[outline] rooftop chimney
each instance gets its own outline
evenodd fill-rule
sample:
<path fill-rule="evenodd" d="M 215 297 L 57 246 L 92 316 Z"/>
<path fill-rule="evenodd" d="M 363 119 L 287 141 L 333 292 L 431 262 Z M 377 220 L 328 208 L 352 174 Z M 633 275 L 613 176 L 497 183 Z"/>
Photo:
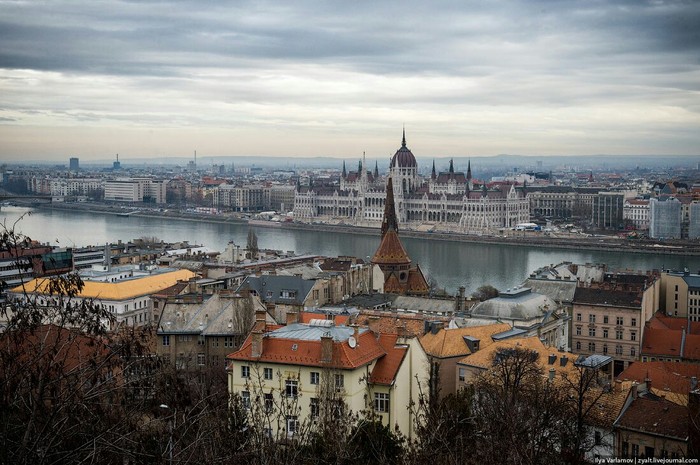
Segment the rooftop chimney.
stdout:
<path fill-rule="evenodd" d="M 287 325 L 294 324 L 299 322 L 298 313 L 298 312 L 291 310 L 286 312 L 286 323 Z"/>
<path fill-rule="evenodd" d="M 255 324 L 253 330 L 263 332 L 266 326 L 266 311 L 264 310 L 256 310 L 255 315 Z"/>
<path fill-rule="evenodd" d="M 329 363 L 332 361 L 333 351 L 333 339 L 330 332 L 325 332 L 321 337 L 321 363 Z"/>
<path fill-rule="evenodd" d="M 548 377 L 548 379 L 550 382 L 554 380 L 555 374 L 555 370 L 552 366 L 549 370 Z M 555 358 L 556 360 L 556 357 Z"/>
<path fill-rule="evenodd" d="M 263 332 L 260 330 L 254 330 L 252 333 L 252 337 L 251 356 L 255 358 L 259 358 L 262 354 L 263 350 Z"/>

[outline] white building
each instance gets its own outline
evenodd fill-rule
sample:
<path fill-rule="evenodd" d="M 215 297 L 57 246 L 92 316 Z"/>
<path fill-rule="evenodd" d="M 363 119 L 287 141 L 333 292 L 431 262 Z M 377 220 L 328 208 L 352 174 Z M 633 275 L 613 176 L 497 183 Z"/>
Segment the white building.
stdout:
<path fill-rule="evenodd" d="M 108 201 L 141 202 L 147 201 L 159 204 L 166 203 L 167 181 L 158 181 L 151 178 L 119 178 L 106 181 L 104 185 L 105 192 L 104 199 Z"/>
<path fill-rule="evenodd" d="M 427 224 L 440 228 L 465 232 L 482 233 L 510 227 L 529 220 L 529 204 L 521 188 L 509 183 L 497 183 L 475 187 L 472 182 L 470 165 L 466 174 L 455 171 L 452 162 L 448 171 L 437 174 L 434 169 L 428 181 L 418 175 L 418 167 L 415 157 L 406 145 L 405 133 L 401 145 L 391 160 L 389 174 L 392 179 L 397 218 L 399 223 L 417 227 Z M 386 198 L 385 180 L 379 180 L 376 168 L 374 173 L 369 172 L 363 160 L 357 172 L 343 173 L 339 188 L 315 187 L 298 189 L 295 197 L 294 214 L 295 221 L 310 222 L 329 220 L 344 220 L 356 225 L 379 226 L 382 220 Z"/>
<path fill-rule="evenodd" d="M 649 200 L 643 199 L 628 199 L 624 201 L 623 210 L 623 220 L 633 225 L 636 230 L 649 230 L 649 222 L 650 213 Z"/>

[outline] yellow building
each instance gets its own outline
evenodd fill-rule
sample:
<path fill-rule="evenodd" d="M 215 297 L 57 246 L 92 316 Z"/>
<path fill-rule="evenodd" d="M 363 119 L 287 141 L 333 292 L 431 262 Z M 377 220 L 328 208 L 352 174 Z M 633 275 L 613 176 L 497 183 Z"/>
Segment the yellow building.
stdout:
<path fill-rule="evenodd" d="M 294 323 L 281 327 L 266 327 L 263 315 L 257 318 L 254 329 L 238 351 L 229 355 L 228 380 L 230 394 L 241 396 L 244 405 L 253 413 L 262 411 L 269 414 L 256 417 L 257 421 L 267 422 L 262 426 L 277 438 L 294 437 L 301 426 L 326 413 L 325 409 L 348 409 L 353 412 L 374 411 L 385 425 L 396 427 L 409 438 L 414 434 L 414 418 L 408 408 L 411 403 L 418 404 L 421 387 L 427 386 L 428 363 L 426 354 L 416 338 L 403 338 L 395 334 L 376 334 L 365 328 L 335 325 L 331 320 L 313 320 L 308 324 Z"/>

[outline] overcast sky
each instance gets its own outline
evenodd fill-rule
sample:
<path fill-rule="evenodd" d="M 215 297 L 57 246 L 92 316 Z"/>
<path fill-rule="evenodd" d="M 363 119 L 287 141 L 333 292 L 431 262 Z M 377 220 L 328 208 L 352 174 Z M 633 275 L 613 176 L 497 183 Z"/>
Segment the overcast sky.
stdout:
<path fill-rule="evenodd" d="M 504 153 L 532 155 L 563 154 L 700 154 L 700 1 L 526 1 L 445 2 L 429 1 L 250 1 L 230 2 L 195 0 L 171 1 L 0 1 L 0 160 L 50 159 L 64 162 L 70 156 L 92 159 L 183 156 L 253 155 L 358 157 L 389 157 L 400 145 L 402 125 L 406 126 L 408 145 L 418 157 L 494 155 Z"/>

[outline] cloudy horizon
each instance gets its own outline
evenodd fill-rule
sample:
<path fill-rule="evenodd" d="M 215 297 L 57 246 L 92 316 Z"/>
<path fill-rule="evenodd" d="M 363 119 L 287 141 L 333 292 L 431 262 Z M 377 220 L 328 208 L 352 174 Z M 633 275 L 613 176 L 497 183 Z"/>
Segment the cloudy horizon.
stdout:
<path fill-rule="evenodd" d="M 69 155 L 89 159 L 157 157 L 218 156 L 253 155 L 357 158 L 364 152 L 371 158 L 389 156 L 397 147 L 405 124 L 409 147 L 419 156 L 475 156 L 508 153 L 528 155 L 649 154 L 698 155 L 700 150 L 700 1 L 605 2 L 467 2 L 237 2 L 233 3 L 182 1 L 25 2 L 0 1 L 0 160 L 13 161 L 32 159 L 65 160 Z"/>

